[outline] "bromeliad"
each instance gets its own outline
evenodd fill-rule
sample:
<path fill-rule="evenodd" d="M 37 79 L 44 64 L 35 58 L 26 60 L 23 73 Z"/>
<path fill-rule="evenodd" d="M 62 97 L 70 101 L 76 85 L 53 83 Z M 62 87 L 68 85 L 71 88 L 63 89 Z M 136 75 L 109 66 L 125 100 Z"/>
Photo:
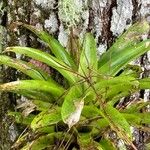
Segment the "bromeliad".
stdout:
<path fill-rule="evenodd" d="M 42 136 L 34 136 L 31 142 L 26 142 L 26 137 L 29 133 L 29 132 L 22 136 L 16 141 L 16 145 L 23 146 L 27 149 L 29 148 L 38 150 L 46 148 L 64 148 L 72 146 L 76 148 L 77 144 L 80 149 L 92 146 L 93 149 L 106 149 L 111 146 L 114 150 L 116 142 L 114 141 L 108 136 L 111 131 L 115 131 L 117 135 L 116 139 L 122 139 L 127 144 L 136 149 L 132 142 L 133 140 L 132 133 L 130 129 L 133 126 L 145 130 L 143 124 L 150 124 L 149 112 L 141 113 L 141 109 L 150 104 L 147 102 L 141 101 L 139 108 L 139 103 L 132 103 L 129 107 L 125 107 L 124 109 L 116 107 L 121 98 L 128 96 L 142 89 L 150 89 L 150 78 L 140 79 L 139 74 L 141 69 L 134 69 L 134 66 L 127 64 L 141 55 L 150 50 L 150 39 L 141 42 L 141 36 L 149 32 L 149 24 L 143 20 L 130 27 L 124 34 L 119 37 L 109 50 L 98 59 L 95 39 L 91 33 L 86 33 L 82 45 L 80 45 L 81 51 L 80 49 L 79 61 L 75 61 L 68 52 L 59 42 L 46 32 L 35 29 L 35 27 L 21 23 L 19 24 L 36 34 L 36 36 L 46 43 L 49 47 L 53 55 L 47 53 L 40 50 L 28 47 L 22 47 L 18 46 L 12 47 L 8 47 L 4 52 L 12 52 L 25 55 L 31 58 L 57 70 L 64 78 L 67 82 L 65 87 L 56 82 L 48 73 L 49 72 L 31 63 L 9 57 L 5 55 L 0 55 L 0 63 L 18 69 L 31 78 L 30 80 L 22 80 L 5 83 L 0 85 L 0 91 L 5 91 L 17 93 L 25 96 L 35 104 L 35 110 L 38 110 L 38 114 L 31 113 L 27 117 L 23 117 L 21 113 L 17 112 L 10 112 L 9 114 L 16 117 L 16 121 L 20 123 L 22 122 L 30 126 L 34 133 L 38 133 L 43 132 Z M 69 125 L 67 128 L 65 124 Z M 56 139 L 59 142 L 55 142 Z"/>

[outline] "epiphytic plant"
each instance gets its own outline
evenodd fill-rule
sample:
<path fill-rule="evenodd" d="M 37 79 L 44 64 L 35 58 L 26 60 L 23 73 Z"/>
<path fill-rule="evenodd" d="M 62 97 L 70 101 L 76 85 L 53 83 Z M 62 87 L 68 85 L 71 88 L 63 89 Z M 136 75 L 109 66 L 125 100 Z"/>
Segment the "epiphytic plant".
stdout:
<path fill-rule="evenodd" d="M 128 29 L 124 34 L 120 36 L 109 50 L 98 59 L 95 40 L 91 33 L 86 33 L 82 45 L 79 46 L 81 51 L 79 63 L 76 63 L 65 48 L 55 39 L 50 35 L 44 31 L 40 31 L 29 25 L 18 23 L 34 33 L 49 46 L 54 56 L 40 50 L 28 47 L 22 47 L 18 46 L 12 47 L 8 47 L 4 52 L 12 52 L 22 54 L 44 63 L 58 71 L 64 78 L 67 82 L 65 87 L 59 84 L 49 75 L 45 71 L 31 63 L 9 57 L 5 55 L 0 55 L 0 63 L 20 70 L 31 78 L 30 80 L 22 80 L 5 83 L 0 85 L 0 91 L 6 91 L 21 94 L 29 99 L 28 103 L 24 104 L 25 109 L 29 111 L 25 117 L 19 112 L 10 112 L 9 115 L 15 116 L 16 122 L 25 124 L 29 126 L 28 131 L 21 135 L 13 146 L 13 148 L 38 150 L 45 149 L 77 149 L 86 150 L 90 149 L 109 150 L 118 148 L 118 142 L 123 142 L 122 146 L 129 145 L 136 150 L 136 147 L 133 143 L 133 139 L 131 127 L 135 127 L 145 131 L 150 131 L 150 128 L 142 125 L 145 124 L 150 124 L 150 116 L 149 112 L 141 112 L 141 110 L 150 104 L 141 100 L 133 102 L 126 106 L 122 107 L 119 103 L 121 98 L 131 95 L 142 89 L 150 89 L 150 78 L 139 79 L 142 68 L 132 65 L 127 64 L 141 55 L 150 50 L 150 40 L 145 40 L 141 42 L 141 36 L 149 31 L 149 26 L 146 20 L 135 24 Z"/>

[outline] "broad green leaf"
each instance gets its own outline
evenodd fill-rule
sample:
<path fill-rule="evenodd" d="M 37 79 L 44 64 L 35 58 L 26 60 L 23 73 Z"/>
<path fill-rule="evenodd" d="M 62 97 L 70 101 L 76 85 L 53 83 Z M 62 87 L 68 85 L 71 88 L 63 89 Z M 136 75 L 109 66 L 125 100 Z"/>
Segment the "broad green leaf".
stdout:
<path fill-rule="evenodd" d="M 26 117 L 25 117 L 19 112 L 8 112 L 8 115 L 14 117 L 14 118 L 16 122 L 17 123 L 26 125 L 30 125 L 30 124 L 35 116 L 36 115 L 33 115 L 31 114 Z"/>
<path fill-rule="evenodd" d="M 141 113 L 135 113 L 133 112 L 132 114 L 128 113 L 122 113 L 122 114 L 126 119 L 127 121 L 128 119 L 128 122 L 134 125 L 135 124 L 139 124 L 137 125 L 144 124 L 148 124 L 149 126 L 150 122 L 150 113 L 149 112 Z"/>
<path fill-rule="evenodd" d="M 89 133 L 79 133 L 79 135 L 77 139 L 78 144 L 80 148 L 80 150 L 84 150 L 88 149 L 89 150 L 89 149 L 94 150 L 100 150 L 98 148 L 100 145 L 94 141 Z"/>
<path fill-rule="evenodd" d="M 98 63 L 99 68 L 101 67 L 110 60 L 110 62 L 111 62 L 110 58 L 115 56 L 116 55 L 117 55 L 126 48 L 132 46 L 134 46 L 141 41 L 142 35 L 148 34 L 150 29 L 150 25 L 149 24 L 146 20 L 141 20 L 143 21 L 140 21 L 131 26 L 126 32 L 119 37 L 113 45 L 113 46 L 110 47 L 107 52 L 103 54 Z M 121 54 L 120 56 L 122 56 Z"/>
<path fill-rule="evenodd" d="M 104 90 L 104 94 L 102 94 L 103 96 L 106 100 L 107 101 L 113 100 L 111 99 L 117 96 L 119 95 L 117 94 L 123 93 L 125 94 L 126 92 L 126 96 L 130 95 L 130 94 L 135 92 L 139 90 L 139 85 L 138 81 L 136 81 L 132 82 L 121 83 L 118 85 L 116 85 L 108 87 L 108 90 L 107 88 Z M 101 90 L 102 91 L 103 93 L 103 90 Z"/>
<path fill-rule="evenodd" d="M 116 97 L 117 99 L 118 94 L 123 93 L 125 94 L 126 92 L 127 95 L 131 93 L 131 91 L 134 92 L 138 90 L 139 88 L 139 82 L 135 80 L 135 78 L 134 77 L 126 76 L 120 76 L 122 77 L 117 77 L 100 80 L 98 83 L 97 82 L 94 86 L 97 92 L 98 93 L 102 95 L 100 96 L 103 96 L 105 100 L 109 101 L 113 99 L 112 98 Z"/>
<path fill-rule="evenodd" d="M 20 80 L 18 81 L 10 82 L 8 83 L 0 84 L 0 91 L 4 91 L 15 92 L 15 93 L 27 90 L 35 91 L 40 92 L 38 91 L 43 92 L 47 92 L 53 95 L 54 96 L 58 97 L 62 95 L 64 91 L 64 89 L 60 86 L 53 83 L 47 82 L 49 81 L 37 80 Z"/>
<path fill-rule="evenodd" d="M 62 120 L 61 117 L 61 113 L 60 108 L 49 108 L 49 110 L 44 111 L 40 113 L 37 115 L 36 116 L 33 120 L 31 124 L 31 128 L 34 130 L 45 127 L 57 124 L 58 122 Z"/>
<path fill-rule="evenodd" d="M 91 147 L 93 145 L 93 141 L 92 138 L 89 133 L 80 133 L 77 139 L 79 145 L 81 150 L 82 149 L 85 148 L 85 149 Z"/>
<path fill-rule="evenodd" d="M 94 86 L 96 89 L 97 90 L 104 88 L 106 88 L 110 86 L 117 85 L 121 84 L 119 83 L 124 83 L 128 82 L 129 83 L 135 81 L 135 78 L 131 76 L 119 76 L 117 77 L 111 77 L 103 79 L 100 79 L 99 82 L 97 82 Z"/>
<path fill-rule="evenodd" d="M 105 131 L 106 128 L 109 127 L 109 123 L 106 119 L 102 118 L 100 119 L 98 119 L 94 120 L 93 118 L 93 120 L 89 125 L 93 127 L 91 134 L 93 137 L 101 135 L 103 131 Z"/>
<path fill-rule="evenodd" d="M 65 135 L 65 140 L 64 138 L 64 134 L 62 132 L 58 132 L 56 133 L 52 133 L 42 136 L 41 136 L 37 139 L 32 142 L 27 144 L 26 146 L 21 149 L 22 150 L 42 150 L 47 148 L 50 149 L 54 149 L 56 148 L 57 150 L 57 146 L 55 142 L 58 141 L 62 140 L 64 139 L 66 143 L 70 138 L 71 137 L 67 132 Z M 73 141 L 73 136 L 72 139 Z"/>
<path fill-rule="evenodd" d="M 82 90 L 80 86 L 73 86 L 69 91 L 64 100 L 61 110 L 61 115 L 64 123 L 68 124 L 69 128 L 70 128 L 79 121 L 82 109 L 83 109 L 84 101 L 84 97 L 81 97 L 82 93 Z"/>
<path fill-rule="evenodd" d="M 54 126 L 47 126 L 45 127 L 41 127 L 43 128 L 36 129 L 36 132 L 42 133 L 46 133 L 47 134 L 55 132 L 56 127 Z"/>
<path fill-rule="evenodd" d="M 47 110 L 52 107 L 52 104 L 50 103 L 39 100 L 33 100 L 33 102 L 36 106 L 36 110 L 42 111 Z"/>
<path fill-rule="evenodd" d="M 127 64 L 133 60 L 137 58 L 141 55 L 150 50 L 150 39 L 148 40 L 146 40 L 134 46 L 128 47 L 124 49 L 121 51 L 120 51 L 114 55 L 111 54 L 111 63 L 109 62 L 109 58 L 104 64 L 99 66 L 99 68 L 98 72 L 102 74 L 110 75 L 114 76 L 115 75 Z"/>
<path fill-rule="evenodd" d="M 150 78 L 143 78 L 145 79 L 140 79 L 139 81 L 140 85 L 140 89 L 150 89 Z"/>
<path fill-rule="evenodd" d="M 8 47 L 6 50 L 6 52 L 9 51 L 26 55 L 34 59 L 42 62 L 54 68 L 60 72 L 70 83 L 74 83 L 75 81 L 75 77 L 73 73 L 72 74 L 72 69 L 61 61 L 56 58 L 45 52 L 43 52 L 40 50 L 38 50 L 33 48 L 25 47 L 21 47 L 18 46 L 14 47 Z"/>
<path fill-rule="evenodd" d="M 144 100 L 140 100 L 142 101 L 134 101 L 129 104 L 129 106 L 128 106 L 123 110 L 122 111 L 122 112 L 127 113 L 134 113 L 132 112 L 136 113 L 141 112 L 139 111 L 148 105 L 150 105 L 150 102 L 144 102 Z"/>
<path fill-rule="evenodd" d="M 0 64 L 3 64 L 14 68 L 21 71 L 25 74 L 34 79 L 41 80 L 51 80 L 52 82 L 52 78 L 51 78 L 45 73 L 41 70 L 39 68 L 37 71 L 37 68 L 28 63 L 24 61 L 19 60 L 12 58 L 9 57 L 4 55 L 0 55 Z"/>
<path fill-rule="evenodd" d="M 69 54 L 63 46 L 52 36 L 48 33 L 44 31 L 39 30 L 37 29 L 33 26 L 25 24 L 22 24 L 23 26 L 31 31 L 35 34 L 43 41 L 49 46 L 52 52 L 58 59 L 62 61 L 66 64 L 73 68 L 74 69 L 78 68 L 77 67 L 74 62 L 72 58 L 71 58 Z"/>
<path fill-rule="evenodd" d="M 127 90 L 119 93 L 111 99 L 108 100 L 108 103 L 113 106 L 118 102 L 119 102 L 121 98 L 129 96 L 131 94 L 130 89 Z"/>
<path fill-rule="evenodd" d="M 93 38 L 92 34 L 88 33 L 86 33 L 83 44 L 83 48 L 81 49 L 83 49 L 80 56 L 79 70 L 79 74 L 80 72 L 84 77 L 85 75 L 89 77 L 89 76 L 93 75 L 91 76 L 95 75 L 93 74 L 96 70 L 97 72 L 97 54 L 96 43 L 94 37 Z"/>
<path fill-rule="evenodd" d="M 102 139 L 100 142 L 100 144 L 102 148 L 102 150 L 116 150 L 116 149 L 110 140 L 106 139 Z"/>
<path fill-rule="evenodd" d="M 143 72 L 141 67 L 137 65 L 132 65 L 128 64 L 124 69 L 123 72 L 118 76 L 131 76 L 137 78 L 139 78 L 141 73 Z"/>
<path fill-rule="evenodd" d="M 52 104 L 55 100 L 55 98 L 48 92 L 43 91 L 41 92 L 42 91 L 37 91 L 37 89 L 33 90 L 27 89 L 20 89 L 22 90 L 18 90 L 14 91 L 16 90 L 10 91 L 11 92 L 16 93 L 20 95 L 22 95 L 30 99 L 39 99 L 37 100 L 52 102 Z"/>
<path fill-rule="evenodd" d="M 100 115 L 99 110 L 96 106 L 92 105 L 85 105 L 82 112 L 82 116 L 87 117 L 85 118 L 90 118 L 95 117 Z"/>
<path fill-rule="evenodd" d="M 104 118 L 108 121 L 110 126 L 112 129 L 112 130 L 116 131 L 117 135 L 122 139 L 123 139 L 129 144 L 133 143 L 131 142 L 132 136 L 130 129 L 130 125 L 129 124 L 123 115 L 115 108 L 108 104 L 106 105 L 105 106 L 102 114 Z"/>

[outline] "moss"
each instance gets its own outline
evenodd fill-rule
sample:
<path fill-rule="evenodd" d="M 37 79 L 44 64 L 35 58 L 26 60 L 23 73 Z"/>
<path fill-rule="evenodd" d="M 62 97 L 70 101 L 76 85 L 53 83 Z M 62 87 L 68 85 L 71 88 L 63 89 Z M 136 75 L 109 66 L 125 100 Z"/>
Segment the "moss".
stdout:
<path fill-rule="evenodd" d="M 79 23 L 81 18 L 81 14 L 83 13 L 83 6 L 82 1 L 76 0 L 60 0 L 59 3 L 59 16 L 61 20 L 67 24 L 67 26 L 75 26 Z"/>

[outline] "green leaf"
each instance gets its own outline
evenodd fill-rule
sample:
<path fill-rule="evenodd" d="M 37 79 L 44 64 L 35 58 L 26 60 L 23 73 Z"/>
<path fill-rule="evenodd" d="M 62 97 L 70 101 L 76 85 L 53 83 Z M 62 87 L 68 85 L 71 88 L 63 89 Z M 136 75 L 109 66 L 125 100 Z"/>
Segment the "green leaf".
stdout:
<path fill-rule="evenodd" d="M 52 107 L 52 104 L 50 103 L 38 100 L 33 100 L 33 102 L 36 106 L 36 110 L 43 111 L 47 110 Z"/>
<path fill-rule="evenodd" d="M 86 148 L 85 149 L 90 147 L 90 145 L 93 145 L 93 141 L 89 133 L 81 133 L 80 135 L 79 133 L 78 140 L 77 138 L 78 142 L 79 146 L 80 144 L 80 149 Z"/>
<path fill-rule="evenodd" d="M 21 91 L 25 91 L 26 89 L 30 91 L 31 90 L 39 92 L 39 91 L 42 92 L 47 92 L 53 95 L 54 96 L 58 97 L 62 95 L 64 91 L 64 89 L 60 86 L 53 83 L 47 82 L 49 81 L 35 80 L 18 80 L 20 81 L 16 81 L 3 84 L 0 84 L 0 91 L 5 91 L 14 92 L 16 93 Z"/>
<path fill-rule="evenodd" d="M 139 83 L 134 77 L 126 76 L 120 76 L 118 77 L 110 78 L 101 80 L 94 85 L 95 88 L 98 93 L 103 96 L 106 101 L 110 101 L 113 100 L 111 99 L 115 97 L 117 98 L 116 96 L 121 93 L 123 93 L 127 95 L 128 95 L 132 92 L 134 92 L 138 90 L 139 90 Z"/>
<path fill-rule="evenodd" d="M 47 126 L 40 128 L 36 129 L 36 132 L 43 133 L 47 133 L 47 134 L 55 132 L 55 126 Z"/>
<path fill-rule="evenodd" d="M 93 105 L 85 105 L 82 112 L 82 116 L 87 117 L 85 118 L 90 118 L 95 117 L 100 115 L 99 109 L 95 106 Z"/>
<path fill-rule="evenodd" d="M 113 106 L 118 102 L 119 102 L 121 98 L 128 96 L 131 94 L 130 90 L 129 88 L 127 92 L 127 90 L 119 93 L 111 99 L 108 100 L 108 103 Z"/>
<path fill-rule="evenodd" d="M 69 54 L 63 46 L 52 36 L 48 33 L 44 31 L 39 30 L 37 29 L 33 26 L 25 24 L 20 24 L 22 25 L 26 28 L 33 32 L 35 34 L 43 41 L 49 46 L 53 54 L 60 60 L 64 62 L 64 63 L 68 65 L 74 69 L 78 68 L 77 67 L 74 62 L 72 58 L 71 58 Z"/>
<path fill-rule="evenodd" d="M 21 47 L 17 46 L 15 47 L 6 47 L 8 48 L 4 51 L 8 52 L 6 51 L 11 51 L 17 53 L 23 54 L 28 56 L 34 59 L 42 62 L 54 68 L 60 72 L 69 82 L 70 80 L 70 83 L 74 83 L 76 81 L 75 78 L 74 74 L 70 71 L 72 71 L 72 69 L 61 61 L 56 58 L 45 52 L 43 52 L 40 50 L 38 50 L 33 48 L 25 47 Z"/>
<path fill-rule="evenodd" d="M 106 119 L 103 118 L 99 119 L 97 121 L 97 119 L 91 122 L 89 125 L 93 127 L 91 134 L 93 137 L 101 135 L 105 130 L 105 129 L 109 127 L 109 123 Z"/>
<path fill-rule="evenodd" d="M 26 117 L 24 116 L 19 112 L 8 112 L 8 115 L 14 117 L 14 118 L 16 122 L 17 123 L 26 125 L 30 125 L 30 124 L 35 116 L 31 114 Z"/>
<path fill-rule="evenodd" d="M 141 112 L 139 111 L 148 105 L 150 105 L 150 102 L 144 102 L 144 100 L 140 100 L 142 101 L 138 101 L 130 102 L 132 103 L 128 105 L 130 106 L 128 106 L 123 110 L 122 111 L 122 112 L 127 113 L 132 113 L 135 112 L 133 113 L 139 112 Z"/>
<path fill-rule="evenodd" d="M 147 113 L 148 112 L 144 113 L 135 113 L 133 112 L 132 114 L 128 113 L 122 113 L 122 114 L 126 119 L 127 121 L 128 119 L 128 123 L 129 122 L 134 125 L 135 124 L 139 124 L 137 125 L 144 124 L 148 124 L 149 126 L 150 122 L 150 113 L 149 112 Z"/>
<path fill-rule="evenodd" d="M 135 82 L 131 82 L 121 83 L 118 85 L 111 86 L 105 89 L 104 94 L 102 94 L 106 101 L 108 101 L 113 100 L 111 99 L 117 96 L 121 93 L 123 93 L 123 95 L 126 94 L 125 96 L 131 95 L 130 94 L 135 92 L 139 90 L 138 81 L 133 81 Z"/>
<path fill-rule="evenodd" d="M 97 90 L 104 88 L 106 88 L 110 86 L 119 85 L 120 83 L 124 83 L 128 82 L 129 83 L 135 81 L 135 78 L 131 76 L 120 76 L 116 77 L 111 77 L 103 79 L 100 79 L 99 82 L 97 82 L 94 86 L 96 89 Z"/>
<path fill-rule="evenodd" d="M 37 115 L 36 116 L 33 120 L 31 124 L 31 128 L 34 130 L 45 127 L 57 124 L 58 122 L 62 120 L 61 117 L 61 113 L 60 108 L 56 108 L 52 109 L 52 108 L 48 110 L 42 112 Z"/>
<path fill-rule="evenodd" d="M 143 21 L 140 21 L 131 26 L 126 32 L 119 37 L 113 45 L 113 46 L 110 47 L 107 52 L 103 54 L 98 63 L 99 68 L 103 66 L 105 64 L 110 60 L 111 62 L 110 58 L 115 56 L 116 55 L 120 54 L 121 50 L 122 51 L 128 47 L 134 46 L 141 41 L 142 35 L 148 34 L 150 29 L 150 25 L 149 24 L 146 20 L 141 20 Z"/>
<path fill-rule="evenodd" d="M 84 102 L 84 98 L 82 96 L 81 98 L 82 92 L 81 87 L 76 85 L 77 86 L 73 86 L 69 91 L 64 100 L 61 111 L 61 115 L 64 123 L 68 124 L 69 128 L 70 128 L 79 121 L 82 109 L 83 109 Z"/>
<path fill-rule="evenodd" d="M 104 108 L 104 109 L 102 114 L 104 118 L 108 121 L 110 126 L 112 129 L 112 130 L 116 131 L 117 135 L 121 138 L 125 140 L 128 144 L 129 144 L 133 143 L 131 142 L 132 136 L 130 129 L 130 125 L 129 124 L 122 114 L 115 108 L 114 109 L 111 105 L 107 104 Z"/>
<path fill-rule="evenodd" d="M 150 89 L 150 78 L 143 78 L 145 79 L 141 79 L 139 80 L 140 88 L 141 89 Z"/>
<path fill-rule="evenodd" d="M 42 150 L 47 148 L 49 149 L 53 149 L 57 148 L 57 146 L 55 142 L 58 141 L 63 140 L 64 136 L 64 134 L 62 132 L 58 132 L 56 133 L 52 133 L 42 136 L 41 136 L 37 139 L 32 142 L 27 144 L 26 146 L 21 149 L 22 150 L 30 150 L 28 149 L 33 150 Z M 67 133 L 65 134 L 65 141 L 66 143 L 68 139 L 69 140 L 71 136 Z"/>
<path fill-rule="evenodd" d="M 45 73 L 41 70 L 39 68 L 37 71 L 37 68 L 30 64 L 24 61 L 19 60 L 12 58 L 9 57 L 4 55 L 0 55 L 0 64 L 3 64 L 14 68 L 21 71 L 25 74 L 34 79 L 41 80 L 51 80 L 52 82 L 52 78 L 51 78 Z"/>
<path fill-rule="evenodd" d="M 92 150 L 98 150 L 98 148 L 100 145 L 94 141 L 89 133 L 80 133 L 77 139 L 78 144 L 81 150 L 91 149 Z"/>
<path fill-rule="evenodd" d="M 41 91 L 37 91 L 37 89 L 33 90 L 25 89 L 20 89 L 22 90 L 18 90 L 14 91 L 16 90 L 10 91 L 8 92 L 11 92 L 16 93 L 24 96 L 30 99 L 36 99 L 44 101 L 52 102 L 52 104 L 55 100 L 55 99 L 50 93 L 42 91 L 41 93 Z"/>
<path fill-rule="evenodd" d="M 108 60 L 104 64 L 99 66 L 99 68 L 98 72 L 102 74 L 108 75 L 112 75 L 113 76 L 117 74 L 124 66 L 133 60 L 137 58 L 141 55 L 148 51 L 149 49 L 150 51 L 150 40 L 146 40 L 142 42 L 141 42 L 138 44 L 134 46 L 128 47 L 117 53 L 114 54 L 116 55 L 110 54 L 111 56 L 111 60 L 110 60 L 111 62 L 108 61 L 110 59 L 106 59 Z M 109 54 L 107 53 L 110 51 L 106 52 L 106 54 Z"/>
<path fill-rule="evenodd" d="M 83 49 L 81 53 L 79 67 L 79 74 L 80 72 L 83 76 L 87 75 L 86 76 L 92 75 L 91 72 L 96 72 L 97 70 L 97 54 L 96 43 L 94 37 L 93 38 L 92 34 L 88 33 L 86 33 L 83 44 Z"/>
<path fill-rule="evenodd" d="M 114 146 L 110 140 L 106 139 L 102 139 L 100 142 L 100 144 L 102 148 L 102 150 L 116 150 L 116 148 L 114 148 Z"/>
<path fill-rule="evenodd" d="M 141 67 L 137 65 L 132 65 L 128 64 L 124 69 L 124 71 L 118 76 L 131 76 L 137 78 L 139 78 L 141 73 L 143 72 Z"/>

